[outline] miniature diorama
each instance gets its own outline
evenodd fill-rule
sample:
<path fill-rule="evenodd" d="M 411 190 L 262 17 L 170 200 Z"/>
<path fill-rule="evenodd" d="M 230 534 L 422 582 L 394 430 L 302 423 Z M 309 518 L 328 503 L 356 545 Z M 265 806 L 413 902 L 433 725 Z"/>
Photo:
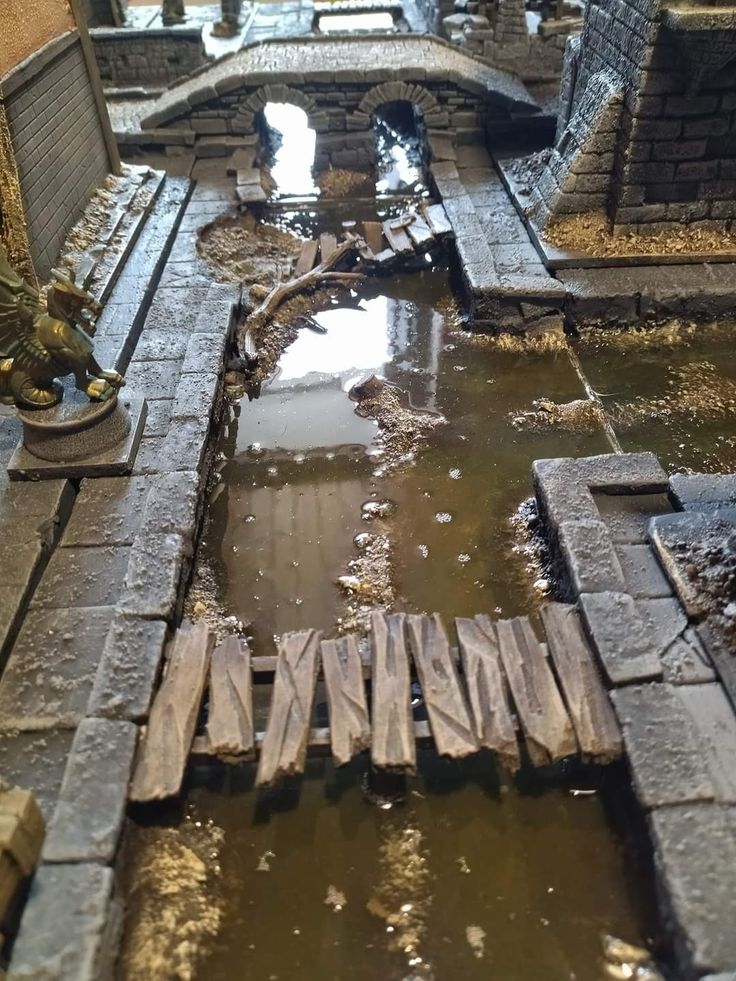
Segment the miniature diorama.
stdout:
<path fill-rule="evenodd" d="M 736 3 L 713 0 L 309 0 L 279 2 L 171 0 L 10 0 L 0 6 L 0 821 L 0 972 L 13 981 L 230 981 L 241 978 L 353 981 L 555 980 L 734 981 L 736 972 L 736 384 Z"/>

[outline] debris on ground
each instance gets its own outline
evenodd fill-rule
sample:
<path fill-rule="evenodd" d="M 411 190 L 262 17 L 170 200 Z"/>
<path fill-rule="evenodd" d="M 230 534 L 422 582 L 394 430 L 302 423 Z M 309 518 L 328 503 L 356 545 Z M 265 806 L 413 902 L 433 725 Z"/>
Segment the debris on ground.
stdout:
<path fill-rule="evenodd" d="M 638 397 L 627 403 L 619 402 L 612 405 L 609 410 L 614 426 L 634 426 L 646 421 L 658 420 L 665 422 L 684 418 L 696 421 L 725 418 L 736 412 L 736 380 L 722 376 L 715 364 L 705 361 L 669 367 L 666 391 L 657 398 Z"/>
<path fill-rule="evenodd" d="M 219 218 L 200 229 L 197 242 L 197 249 L 200 255 L 211 267 L 215 278 L 220 281 L 268 291 L 288 277 L 293 263 L 299 255 L 302 243 L 300 239 L 286 231 L 258 221 L 253 213 L 247 212 L 242 215 Z"/>
<path fill-rule="evenodd" d="M 484 958 L 486 932 L 480 926 L 474 925 L 470 925 L 466 927 L 466 939 L 473 952 L 474 956 L 478 959 Z"/>
<path fill-rule="evenodd" d="M 183 616 L 193 622 L 204 619 L 214 632 L 219 643 L 227 636 L 232 634 L 244 636 L 246 625 L 236 616 L 227 612 L 219 601 L 219 588 L 216 575 L 206 560 L 200 556 L 197 560 L 191 584 L 185 597 Z M 206 547 L 206 543 L 202 542 L 202 548 Z"/>
<path fill-rule="evenodd" d="M 393 579 L 392 545 L 386 533 L 363 533 L 355 537 L 355 544 L 359 555 L 348 561 L 346 574 L 337 578 L 337 585 L 345 596 L 345 610 L 337 622 L 341 633 L 355 632 L 368 633 L 372 612 L 384 612 L 393 608 L 396 601 Z"/>
<path fill-rule="evenodd" d="M 606 422 L 605 414 L 599 403 L 591 399 L 579 399 L 564 403 L 558 403 L 546 398 L 533 400 L 531 410 L 509 413 L 514 428 L 532 432 L 538 432 L 553 429 L 584 434 L 596 432 L 603 428 Z"/>
<path fill-rule="evenodd" d="M 522 502 L 508 521 L 513 536 L 510 551 L 515 555 L 521 556 L 524 560 L 523 573 L 525 578 L 517 587 L 529 596 L 529 606 L 534 607 L 542 600 L 548 597 L 552 587 L 552 566 L 546 538 L 542 530 L 536 499 L 532 497 Z M 518 568 L 518 563 L 509 563 L 508 568 L 513 569 Z"/>
<path fill-rule="evenodd" d="M 466 330 L 452 331 L 452 340 L 478 348 L 482 348 L 505 354 L 544 354 L 561 352 L 567 348 L 567 338 L 561 326 L 560 329 L 550 329 L 527 335 L 522 335 L 505 332 L 495 334 Z"/>
<path fill-rule="evenodd" d="M 327 889 L 327 894 L 323 904 L 330 906 L 335 912 L 339 912 L 346 906 L 347 902 L 345 895 L 342 891 L 338 890 L 335 886 L 330 884 Z"/>
<path fill-rule="evenodd" d="M 645 948 L 628 943 L 616 937 L 605 934 L 600 938 L 603 952 L 603 975 L 613 981 L 624 981 L 629 978 L 633 981 L 664 981 L 664 977 L 656 967 L 652 954 Z"/>
<path fill-rule="evenodd" d="M 329 200 L 340 199 L 348 199 L 358 197 L 373 197 L 375 193 L 375 187 L 372 175 L 367 172 L 338 168 L 334 168 L 321 172 L 316 179 L 316 183 L 322 193 L 322 197 Z"/>

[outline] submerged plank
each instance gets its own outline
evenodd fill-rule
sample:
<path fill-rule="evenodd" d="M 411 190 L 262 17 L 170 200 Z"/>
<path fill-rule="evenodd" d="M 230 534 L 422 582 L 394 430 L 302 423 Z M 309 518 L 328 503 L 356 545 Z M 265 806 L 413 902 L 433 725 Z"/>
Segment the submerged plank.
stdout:
<path fill-rule="evenodd" d="M 303 772 L 308 742 L 315 686 L 319 665 L 320 631 L 307 630 L 283 635 L 281 640 L 269 715 L 256 777 L 256 785 L 270 784 L 282 777 Z"/>
<path fill-rule="evenodd" d="M 384 221 L 382 227 L 389 246 L 398 255 L 406 255 L 414 253 L 414 247 L 405 229 L 405 226 L 397 225 L 395 228 L 391 226 L 397 223 L 399 219 Z"/>
<path fill-rule="evenodd" d="M 575 753 L 577 749 L 574 731 L 542 648 L 526 616 L 514 619 L 497 621 L 496 627 L 501 659 L 524 733 L 530 758 L 535 765 L 544 765 Z"/>
<path fill-rule="evenodd" d="M 346 764 L 356 755 L 370 746 L 371 736 L 363 674 L 363 666 L 355 634 L 331 640 L 324 640 L 321 645 L 321 657 L 329 707 L 330 731 L 333 759 L 337 767 Z"/>
<path fill-rule="evenodd" d="M 182 626 L 177 632 L 164 679 L 154 699 L 147 728 L 142 741 L 129 795 L 131 800 L 141 802 L 165 799 L 180 793 L 188 755 L 192 744 L 215 637 L 203 619 L 188 629 Z"/>
<path fill-rule="evenodd" d="M 438 754 L 454 758 L 462 758 L 478 751 L 479 744 L 474 731 L 470 714 L 451 655 L 449 643 L 438 613 L 431 617 L 423 615 L 408 615 L 407 621 L 412 651 Z"/>
<path fill-rule="evenodd" d="M 371 620 L 372 644 L 372 730 L 371 753 L 373 765 L 377 767 L 414 773 L 416 764 L 416 752 L 411 707 L 410 669 L 404 634 L 405 614 L 386 615 L 374 613 Z"/>
<path fill-rule="evenodd" d="M 303 243 L 300 254 L 297 260 L 293 275 L 296 278 L 312 270 L 316 262 L 318 247 L 318 242 L 314 240 L 310 240 Z"/>
<path fill-rule="evenodd" d="M 515 773 L 520 767 L 520 755 L 516 731 L 509 706 L 505 681 L 502 670 L 496 630 L 490 617 L 480 614 L 475 619 L 459 618 L 455 621 L 463 667 L 475 729 L 475 733 L 480 745 L 495 752 L 503 764 L 510 772 Z"/>
<path fill-rule="evenodd" d="M 439 238 L 451 234 L 453 230 L 444 208 L 442 204 L 435 204 L 427 207 L 424 211 L 425 218 L 430 229 L 435 236 Z"/>
<path fill-rule="evenodd" d="M 583 631 L 579 615 L 573 605 L 550 603 L 541 608 L 541 617 L 549 647 L 583 757 L 599 763 L 608 763 L 620 757 L 623 750 L 621 731 Z"/>
<path fill-rule="evenodd" d="M 251 662 L 250 652 L 237 637 L 229 636 L 213 651 L 210 670 L 210 705 L 207 732 L 212 754 L 224 757 L 239 757 L 250 759 L 254 756 L 254 737 Z"/>
<path fill-rule="evenodd" d="M 337 241 L 336 236 L 330 233 L 322 233 L 319 240 L 320 248 L 320 261 L 323 263 L 334 253 L 337 248 Z"/>
<path fill-rule="evenodd" d="M 380 222 L 363 221 L 363 236 L 368 246 L 376 256 L 384 249 L 383 240 L 383 234 Z"/>
<path fill-rule="evenodd" d="M 416 247 L 417 251 L 425 251 L 431 248 L 435 241 L 435 237 L 428 225 L 421 217 L 417 216 L 413 222 L 407 227 L 407 231 L 410 238 Z"/>

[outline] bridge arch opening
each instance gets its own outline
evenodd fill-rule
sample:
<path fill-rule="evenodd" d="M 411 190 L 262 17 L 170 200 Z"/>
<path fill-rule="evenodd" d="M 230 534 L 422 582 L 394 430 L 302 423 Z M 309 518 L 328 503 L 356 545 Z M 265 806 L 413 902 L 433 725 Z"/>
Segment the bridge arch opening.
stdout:
<path fill-rule="evenodd" d="M 424 195 L 428 193 L 427 168 L 429 160 L 429 152 L 424 114 L 421 108 L 409 100 L 398 99 L 385 102 L 375 108 L 372 114 L 377 178 L 376 187 L 377 194 L 401 194 Z"/>
<path fill-rule="evenodd" d="M 256 113 L 255 124 L 259 139 L 259 152 L 258 157 L 262 170 L 262 182 L 269 196 L 273 198 L 311 196 L 317 193 L 313 171 L 315 157 L 316 137 L 315 130 L 309 126 L 309 119 L 306 112 L 301 107 L 285 102 L 268 102 Z"/>

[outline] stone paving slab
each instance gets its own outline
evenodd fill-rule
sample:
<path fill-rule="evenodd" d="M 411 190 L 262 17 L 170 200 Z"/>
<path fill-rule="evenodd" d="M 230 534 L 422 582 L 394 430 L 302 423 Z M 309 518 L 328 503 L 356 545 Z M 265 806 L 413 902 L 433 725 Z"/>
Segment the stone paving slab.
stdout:
<path fill-rule="evenodd" d="M 178 607 L 179 589 L 185 557 L 188 550 L 181 536 L 174 534 L 146 534 L 139 537 L 133 547 L 120 594 L 118 609 L 126 616 L 148 619 L 173 620 Z"/>
<path fill-rule="evenodd" d="M 649 684 L 616 689 L 610 694 L 619 719 L 639 801 L 647 809 L 675 804 L 712 800 L 733 804 L 736 800 L 736 718 L 719 684 L 677 686 Z"/>
<path fill-rule="evenodd" d="M 645 544 L 637 545 L 624 544 L 616 546 L 616 553 L 622 569 L 626 591 L 635 598 L 658 598 L 671 597 L 673 593 L 671 586 L 651 547 Z"/>
<path fill-rule="evenodd" d="M 56 727 L 74 728 L 84 716 L 88 699 L 113 614 L 113 607 L 68 609 L 32 609 L 25 619 L 0 682 L 0 731 L 34 731 Z"/>
<path fill-rule="evenodd" d="M 70 519 L 63 536 L 62 546 L 105 546 L 132 545 L 141 526 L 145 504 L 152 482 L 148 477 L 106 478 L 83 481 Z"/>
<path fill-rule="evenodd" d="M 648 541 L 648 526 L 652 516 L 672 513 L 673 507 L 666 494 L 658 493 L 616 495 L 595 493 L 593 499 L 602 519 L 608 526 L 612 541 L 616 544 L 642 544 Z"/>
<path fill-rule="evenodd" d="M 610 591 L 619 592 L 625 591 L 624 574 L 619 557 L 614 549 L 609 536 L 607 525 L 601 521 L 583 520 L 585 521 L 562 521 L 558 531 L 559 545 L 575 595 L 586 593 Z"/>
<path fill-rule="evenodd" d="M 73 729 L 45 729 L 37 732 L 0 732 L 0 772 L 2 779 L 12 786 L 18 786 L 32 791 L 47 823 L 52 819 L 74 735 Z"/>
<path fill-rule="evenodd" d="M 679 936 L 682 959 L 690 963 L 695 972 L 732 972 L 736 963 L 736 931 L 733 926 L 736 921 L 736 807 L 725 805 L 701 803 L 675 806 L 655 810 L 650 817 L 650 826 L 654 840 L 656 869 L 665 886 L 670 924 Z"/>
<path fill-rule="evenodd" d="M 94 862 L 111 863 L 115 855 L 124 817 L 129 783 L 137 741 L 138 727 L 130 722 L 90 718 L 82 721 L 76 731 L 54 815 L 48 827 L 41 861 L 56 863 Z"/>
<path fill-rule="evenodd" d="M 670 486 L 673 497 L 679 508 L 683 510 L 698 510 L 701 506 L 713 504 L 731 506 L 736 506 L 736 474 L 675 474 L 670 477 Z"/>
<path fill-rule="evenodd" d="M 711 682 L 716 680 L 716 675 L 706 648 L 702 641 L 698 632 L 690 626 L 670 646 L 661 657 L 664 681 L 673 684 L 694 684 Z"/>
<path fill-rule="evenodd" d="M 88 716 L 141 722 L 147 719 L 162 662 L 167 630 L 165 621 L 120 616 L 114 619 L 107 634 L 86 710 Z"/>
<path fill-rule="evenodd" d="M 114 875 L 112 870 L 96 864 L 76 864 L 72 865 L 43 865 L 35 875 L 13 952 L 12 964 L 7 975 L 8 981 L 98 981 L 112 976 L 112 966 L 116 955 L 122 919 L 121 906 L 113 899 Z"/>
<path fill-rule="evenodd" d="M 660 643 L 651 625 L 645 620 L 631 596 L 622 592 L 582 593 L 579 600 L 587 629 L 602 662 L 610 682 L 616 686 L 661 677 L 662 671 L 660 657 L 665 645 Z"/>
<path fill-rule="evenodd" d="M 113 606 L 120 594 L 130 555 L 130 546 L 83 547 L 70 546 L 57 549 L 49 562 L 32 603 L 32 609 L 41 610 Z"/>

